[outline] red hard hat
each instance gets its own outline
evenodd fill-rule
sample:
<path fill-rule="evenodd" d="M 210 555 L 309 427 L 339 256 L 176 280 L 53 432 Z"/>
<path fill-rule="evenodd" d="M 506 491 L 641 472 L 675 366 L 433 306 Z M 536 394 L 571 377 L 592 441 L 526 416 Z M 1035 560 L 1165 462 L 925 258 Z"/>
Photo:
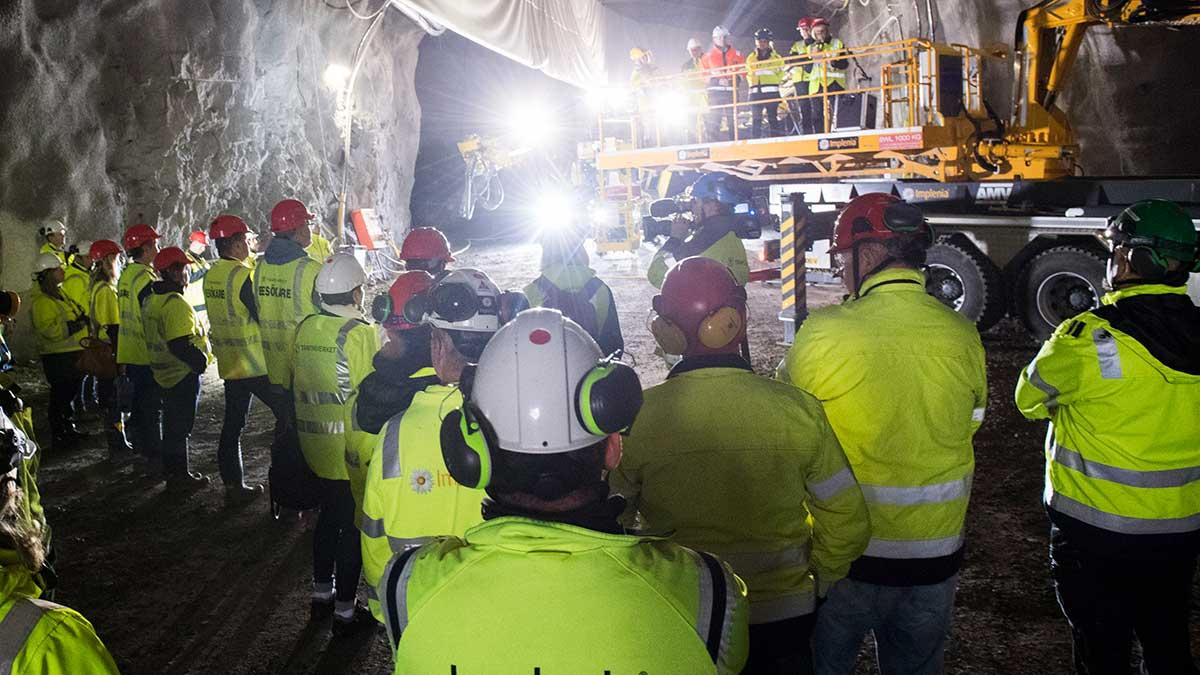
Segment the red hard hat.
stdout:
<path fill-rule="evenodd" d="M 290 232 L 298 229 L 316 218 L 315 214 L 311 213 L 301 201 L 293 199 L 286 199 L 276 204 L 271 213 L 271 220 L 270 231 L 275 232 Z"/>
<path fill-rule="evenodd" d="M 139 247 L 150 241 L 158 239 L 160 235 L 150 226 L 146 224 L 135 224 L 127 229 L 124 235 L 123 241 L 125 250 L 128 251 Z"/>
<path fill-rule="evenodd" d="M 746 291 L 737 281 L 728 267 L 710 258 L 696 256 L 682 260 L 667 273 L 659 295 L 653 296 L 652 305 L 656 313 L 679 329 L 686 340 L 686 348 L 678 353 L 689 355 L 718 354 L 736 352 L 746 333 Z"/>
<path fill-rule="evenodd" d="M 810 27 L 813 28 L 820 26 L 824 26 L 829 27 L 829 22 L 824 18 L 817 17 L 819 18 L 812 18 L 810 22 Z"/>
<path fill-rule="evenodd" d="M 803 28 L 807 28 L 811 27 L 812 22 L 812 18 L 808 17 L 801 17 L 798 21 L 797 26 L 797 30 Z"/>
<path fill-rule="evenodd" d="M 191 233 L 189 237 L 189 242 L 197 242 L 201 243 L 206 246 L 208 245 L 208 237 L 203 231 L 197 230 Z"/>
<path fill-rule="evenodd" d="M 98 240 L 93 242 L 87 254 L 89 259 L 94 262 L 98 261 L 111 255 L 119 254 L 121 251 L 120 247 L 114 242 L 110 240 Z"/>
<path fill-rule="evenodd" d="M 152 265 L 155 270 L 161 272 L 178 264 L 186 265 L 190 262 L 187 256 L 183 250 L 177 247 L 168 247 L 158 252 L 152 261 Z"/>
<path fill-rule="evenodd" d="M 408 322 L 403 316 L 404 307 L 413 297 L 426 292 L 434 286 L 434 279 L 430 274 L 424 271 L 409 271 L 399 275 L 389 289 L 390 307 L 388 315 L 382 324 L 387 328 L 406 330 L 415 328 L 419 325 Z"/>
<path fill-rule="evenodd" d="M 399 256 L 401 260 L 424 259 L 434 259 L 446 262 L 451 262 L 455 260 L 451 253 L 448 240 L 442 232 L 433 227 L 419 227 L 414 229 L 407 235 L 402 244 Z"/>
<path fill-rule="evenodd" d="M 249 229 L 245 222 L 239 217 L 231 215 L 220 215 L 210 223 L 209 236 L 213 239 L 222 239 L 234 236 L 238 234 L 247 233 Z"/>
<path fill-rule="evenodd" d="M 859 243 L 866 241 L 883 241 L 905 235 L 923 233 L 927 236 L 933 235 L 920 209 L 889 193 L 868 193 L 857 197 L 850 201 L 838 215 L 835 225 L 832 252 L 849 250 Z"/>

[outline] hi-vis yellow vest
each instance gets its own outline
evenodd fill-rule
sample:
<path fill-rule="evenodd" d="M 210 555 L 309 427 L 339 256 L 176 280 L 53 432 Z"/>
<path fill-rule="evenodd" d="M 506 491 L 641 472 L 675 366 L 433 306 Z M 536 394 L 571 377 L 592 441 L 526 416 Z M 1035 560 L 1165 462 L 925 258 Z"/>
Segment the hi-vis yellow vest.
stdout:
<path fill-rule="evenodd" d="M 358 429 L 351 413 L 362 380 L 373 371 L 373 359 L 379 348 L 379 337 L 375 328 L 361 319 L 318 314 L 307 318 L 298 326 L 294 347 L 296 360 L 304 366 L 296 370 L 293 386 L 297 428 L 301 449 L 309 466 L 318 477 L 331 480 L 351 480 L 357 504 L 361 504 L 364 462 L 350 452 L 354 445 L 349 437 L 351 433 L 367 434 Z"/>
<path fill-rule="evenodd" d="M 172 388 L 192 372 L 191 367 L 169 352 L 168 343 L 184 336 L 211 361 L 211 354 L 206 336 L 195 312 L 180 292 L 153 293 L 147 298 L 143 307 L 143 320 L 146 345 L 150 356 L 150 365 L 156 382 L 163 388 Z M 170 424 L 171 420 L 165 420 L 164 424 Z"/>
<path fill-rule="evenodd" d="M 208 323 L 206 301 L 204 293 L 203 281 L 211 266 L 209 261 L 188 251 L 186 254 L 189 260 L 189 284 L 185 287 L 183 295 L 196 313 L 201 324 L 207 327 Z"/>
<path fill-rule="evenodd" d="M 68 322 L 80 319 L 85 316 L 84 309 L 60 291 L 60 298 L 44 294 L 36 285 L 33 292 L 31 315 L 39 355 L 46 355 L 81 351 L 80 340 L 87 336 L 87 322 L 81 322 L 80 327 L 74 332 L 68 331 Z"/>
<path fill-rule="evenodd" d="M 322 265 L 307 257 L 302 257 L 281 265 L 260 261 L 256 268 L 254 278 L 260 323 L 261 340 L 268 376 L 271 383 L 288 389 L 292 389 L 293 349 L 296 327 L 303 319 L 320 312 L 312 297 L 316 277 Z"/>
<path fill-rule="evenodd" d="M 203 279 L 203 292 L 208 313 L 213 351 L 217 359 L 219 376 L 225 380 L 235 380 L 263 376 L 267 374 L 259 326 L 252 318 L 240 295 L 241 290 L 250 276 L 251 269 L 241 261 L 221 259 L 213 263 Z"/>
<path fill-rule="evenodd" d="M 368 586 L 368 595 L 373 612 L 378 610 L 374 590 L 386 565 L 394 553 L 441 535 L 463 536 L 469 528 L 482 522 L 481 504 L 485 491 L 465 488 L 455 482 L 444 465 L 439 437 L 442 418 L 462 405 L 462 396 L 458 387 L 431 385 L 415 396 L 407 410 L 389 420 L 382 430 L 370 459 L 364 497 L 362 523 L 363 574 Z M 434 375 L 433 368 L 425 368 L 413 374 L 414 379 Z"/>
<path fill-rule="evenodd" d="M 830 85 L 835 83 L 845 89 L 847 82 L 847 70 L 836 68 L 831 63 L 837 58 L 822 59 L 821 56 L 828 56 L 834 53 L 844 51 L 845 47 L 841 40 L 833 37 L 828 43 L 814 43 L 808 46 L 806 53 L 815 60 L 812 64 L 812 70 L 808 74 L 807 79 L 809 83 L 809 94 L 816 94 L 829 89 Z"/>
<path fill-rule="evenodd" d="M 61 290 L 65 296 L 86 310 L 89 306 L 90 275 L 88 270 L 80 268 L 76 263 L 78 257 L 64 267 L 64 279 L 61 285 Z"/>
<path fill-rule="evenodd" d="M 1050 419 L 1051 425 L 1046 440 L 1045 502 L 1049 508 L 1100 529 L 1128 535 L 1176 534 L 1200 531 L 1200 376 L 1172 369 L 1153 356 L 1142 344 L 1097 314 L 1123 299 L 1140 295 L 1186 294 L 1186 288 L 1144 283 L 1112 292 L 1102 298 L 1103 309 L 1086 312 L 1062 323 L 1021 376 L 1016 389 L 1017 408 L 1029 419 Z"/>
<path fill-rule="evenodd" d="M 964 543 L 964 525 L 974 467 L 972 438 L 983 420 L 988 396 L 983 348 L 975 325 L 925 292 L 925 276 L 915 269 L 888 269 L 866 279 L 858 298 L 814 311 L 802 325 L 777 376 L 812 394 L 821 402 L 858 481 L 870 513 L 872 535 L 865 556 L 908 559 L 942 557 L 956 553 Z"/>
<path fill-rule="evenodd" d="M 748 655 L 745 588 L 740 579 L 715 558 L 668 542 L 627 535 L 608 534 L 569 525 L 505 516 L 469 529 L 464 539 L 446 538 L 400 554 L 389 564 L 379 589 L 395 659 L 396 674 L 443 673 L 514 675 L 530 673 L 573 674 L 733 675 L 740 672 Z"/>
<path fill-rule="evenodd" d="M 117 361 L 122 364 L 149 365 L 150 361 L 149 353 L 146 347 L 142 317 L 142 310 L 138 297 L 155 278 L 151 268 L 140 263 L 133 262 L 124 268 L 118 281 L 118 302 L 120 317 Z"/>

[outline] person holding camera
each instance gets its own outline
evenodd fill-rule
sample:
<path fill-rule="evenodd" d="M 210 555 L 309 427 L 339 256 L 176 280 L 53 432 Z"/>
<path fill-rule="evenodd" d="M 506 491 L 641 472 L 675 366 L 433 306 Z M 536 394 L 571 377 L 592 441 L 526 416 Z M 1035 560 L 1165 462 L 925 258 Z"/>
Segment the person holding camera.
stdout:
<path fill-rule="evenodd" d="M 76 428 L 73 401 L 82 384 L 82 374 L 76 366 L 76 361 L 82 348 L 79 341 L 87 335 L 89 321 L 83 308 L 64 294 L 60 288 L 65 275 L 61 259 L 52 252 L 40 253 L 34 263 L 34 291 L 31 311 L 36 342 L 50 390 L 48 417 L 55 449 L 71 448 L 83 438 Z"/>
<path fill-rule="evenodd" d="M 714 259 L 729 268 L 740 286 L 745 286 L 749 277 L 749 267 L 744 246 L 738 235 L 738 217 L 733 213 L 736 206 L 750 203 L 752 196 L 751 186 L 743 180 L 725 173 L 710 173 L 701 177 L 689 189 L 692 211 L 691 220 L 681 215 L 676 217 L 671 227 L 670 236 L 653 258 L 648 270 L 648 279 L 655 288 L 661 288 L 667 271 L 679 261 L 694 255 Z"/>

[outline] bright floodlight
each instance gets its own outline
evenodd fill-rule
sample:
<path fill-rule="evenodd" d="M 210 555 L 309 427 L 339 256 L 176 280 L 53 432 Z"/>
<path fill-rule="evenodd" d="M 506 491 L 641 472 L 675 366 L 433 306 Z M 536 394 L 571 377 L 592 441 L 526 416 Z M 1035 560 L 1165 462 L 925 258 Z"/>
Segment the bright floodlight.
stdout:
<path fill-rule="evenodd" d="M 618 87 L 598 87 L 587 90 L 585 99 L 590 109 L 596 112 L 602 112 L 606 110 L 624 110 L 630 102 L 631 95 L 629 89 Z"/>
<path fill-rule="evenodd" d="M 540 230 L 547 230 L 560 229 L 574 220 L 577 207 L 566 192 L 552 191 L 544 194 L 540 197 L 536 204 L 535 220 Z"/>
<path fill-rule="evenodd" d="M 329 65 L 325 70 L 323 76 L 323 80 L 326 86 L 335 91 L 340 91 L 345 88 L 349 80 L 351 73 L 349 68 L 340 64 L 335 63 Z"/>
<path fill-rule="evenodd" d="M 691 114 L 689 98 L 686 94 L 676 91 L 666 91 L 655 100 L 655 115 L 659 125 L 666 129 L 678 130 L 686 127 L 690 123 Z"/>
<path fill-rule="evenodd" d="M 556 126 L 551 114 L 550 108 L 543 102 L 526 102 L 515 104 L 510 112 L 508 126 L 519 144 L 532 147 L 540 146 L 550 140 L 556 132 Z"/>

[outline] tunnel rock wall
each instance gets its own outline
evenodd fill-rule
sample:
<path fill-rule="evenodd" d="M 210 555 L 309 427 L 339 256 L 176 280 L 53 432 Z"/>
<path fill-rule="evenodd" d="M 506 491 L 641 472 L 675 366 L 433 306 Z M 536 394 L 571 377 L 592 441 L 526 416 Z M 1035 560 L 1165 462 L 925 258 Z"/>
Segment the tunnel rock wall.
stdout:
<path fill-rule="evenodd" d="M 1200 29 L 1185 30 L 1148 26 L 1112 28 L 1094 27 L 1089 30 L 1061 105 L 1066 109 L 1082 145 L 1082 166 L 1090 175 L 1200 174 L 1200 74 L 1193 61 L 1200 52 Z M 1018 14 L 1034 0 L 833 0 L 812 4 L 837 11 L 835 22 L 848 46 L 929 36 L 931 12 L 937 40 L 982 47 L 1012 46 Z M 1005 119 L 1011 108 L 1011 62 L 992 63 L 986 69 L 986 88 L 989 102 Z"/>
<path fill-rule="evenodd" d="M 47 218 L 60 217 L 69 225 L 68 241 L 117 238 L 127 225 L 140 220 L 156 226 L 168 244 L 182 244 L 190 230 L 205 227 L 220 212 L 242 215 L 253 229 L 266 230 L 270 207 L 284 196 L 302 199 L 319 215 L 327 233 L 334 227 L 342 155 L 341 140 L 334 118 L 337 97 L 321 80 L 328 63 L 350 64 L 356 44 L 369 24 L 321 0 L 13 0 L 0 7 L 0 257 L 0 285 L 21 290 L 28 288 L 38 225 Z M 421 114 L 413 86 L 418 46 L 424 33 L 399 12 L 389 11 L 367 51 L 355 90 L 355 118 L 349 187 L 349 207 L 374 206 L 396 232 L 406 228 Z"/>

